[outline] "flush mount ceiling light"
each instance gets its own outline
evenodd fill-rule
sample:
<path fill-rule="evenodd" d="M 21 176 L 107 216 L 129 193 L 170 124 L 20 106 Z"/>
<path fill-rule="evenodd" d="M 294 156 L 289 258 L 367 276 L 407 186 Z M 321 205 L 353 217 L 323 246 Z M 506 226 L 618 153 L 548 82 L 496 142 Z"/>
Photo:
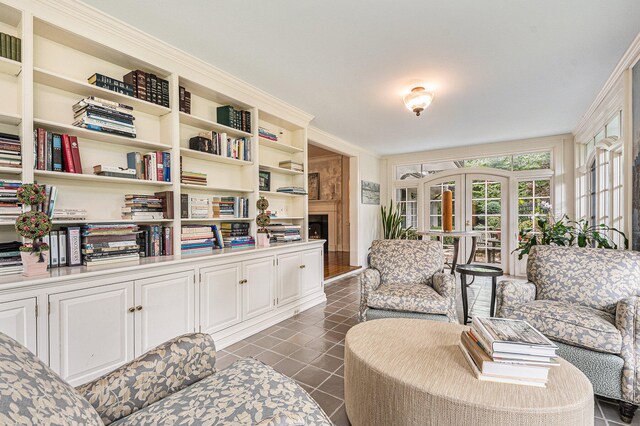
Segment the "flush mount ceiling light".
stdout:
<path fill-rule="evenodd" d="M 410 93 L 406 94 L 403 99 L 407 109 L 413 112 L 418 116 L 430 105 L 434 97 L 433 92 L 427 90 L 423 87 L 418 86 L 412 89 Z"/>

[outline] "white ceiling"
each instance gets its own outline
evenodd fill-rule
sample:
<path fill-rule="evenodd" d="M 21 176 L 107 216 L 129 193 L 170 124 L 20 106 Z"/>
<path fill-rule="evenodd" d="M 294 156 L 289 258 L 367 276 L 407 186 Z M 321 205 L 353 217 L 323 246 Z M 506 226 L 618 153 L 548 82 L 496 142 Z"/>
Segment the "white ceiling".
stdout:
<path fill-rule="evenodd" d="M 622 55 L 640 29 L 640 1 L 636 0 L 395 0 L 254 0 L 234 1 L 188 0 L 85 0 L 92 5 L 218 67 L 316 116 L 312 125 L 383 155 L 571 132 L 589 106 Z M 434 85 L 435 101 L 420 118 L 405 109 L 400 97 L 415 81 Z"/>

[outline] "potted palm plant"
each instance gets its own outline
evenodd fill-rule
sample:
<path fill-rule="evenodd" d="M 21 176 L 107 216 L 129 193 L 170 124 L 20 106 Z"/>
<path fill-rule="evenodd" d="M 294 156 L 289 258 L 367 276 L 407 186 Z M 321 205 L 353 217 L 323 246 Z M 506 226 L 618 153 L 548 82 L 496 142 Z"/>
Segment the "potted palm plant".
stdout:
<path fill-rule="evenodd" d="M 45 214 L 35 210 L 35 207 L 45 201 L 46 198 L 44 190 L 39 184 L 24 184 L 17 190 L 17 198 L 22 204 L 31 206 L 31 211 L 25 212 L 18 216 L 15 224 L 15 228 L 19 235 L 30 241 L 23 244 L 20 248 L 24 276 L 33 276 L 46 274 L 49 261 L 49 246 L 42 242 L 42 238 L 50 232 L 51 228 L 51 219 Z"/>

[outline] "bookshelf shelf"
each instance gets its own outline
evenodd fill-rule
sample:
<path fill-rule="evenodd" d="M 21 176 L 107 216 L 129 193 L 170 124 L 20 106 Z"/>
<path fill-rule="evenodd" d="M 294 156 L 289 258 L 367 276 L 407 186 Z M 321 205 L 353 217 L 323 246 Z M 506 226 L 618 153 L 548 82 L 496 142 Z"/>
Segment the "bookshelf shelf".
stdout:
<path fill-rule="evenodd" d="M 52 121 L 34 118 L 34 127 L 41 127 L 53 132 L 60 133 L 70 134 L 87 139 L 102 142 L 153 150 L 170 150 L 171 146 L 159 143 L 136 138 L 132 138 L 106 133 L 54 122 Z"/>
<path fill-rule="evenodd" d="M 16 126 L 20 124 L 22 120 L 20 116 L 15 114 L 5 113 L 0 113 L 0 123 L 5 124 L 12 125 L 16 125 Z"/>
<path fill-rule="evenodd" d="M 214 130 L 220 132 L 226 132 L 229 136 L 238 137 L 251 137 L 252 134 L 227 126 L 217 123 L 213 121 L 195 116 L 184 112 L 180 112 L 180 123 L 186 125 L 202 129 L 203 130 Z"/>
<path fill-rule="evenodd" d="M 273 225 L 274 221 L 293 220 L 302 220 L 305 218 L 301 216 L 281 216 L 279 217 L 271 217 L 271 222 Z"/>
<path fill-rule="evenodd" d="M 187 148 L 181 147 L 180 152 L 182 156 L 187 157 L 208 161 L 245 166 L 249 166 L 254 163 L 251 161 L 247 161 L 230 158 L 222 156 L 194 150 Z"/>
<path fill-rule="evenodd" d="M 54 225 L 63 225 L 76 224 L 80 225 L 89 223 L 93 224 L 128 223 L 142 223 L 140 224 L 149 223 L 169 223 L 174 221 L 171 219 L 159 219 L 141 220 L 111 219 L 86 219 L 84 220 L 53 220 L 52 223 Z"/>
<path fill-rule="evenodd" d="M 16 76 L 18 76 L 22 69 L 22 64 L 19 62 L 2 57 L 0 57 L 0 73 Z"/>
<path fill-rule="evenodd" d="M 157 116 L 162 116 L 172 111 L 169 108 L 109 90 L 89 84 L 85 82 L 72 79 L 62 75 L 36 67 L 33 69 L 34 82 L 42 84 L 69 92 L 77 93 L 82 96 L 96 96 L 105 99 L 125 104 L 134 108 L 133 112 L 141 112 Z"/>
<path fill-rule="evenodd" d="M 181 219 L 181 221 L 186 223 L 201 222 L 230 222 L 247 221 L 251 221 L 254 219 L 252 218 L 185 218 Z"/>
<path fill-rule="evenodd" d="M 264 165 L 260 165 L 259 168 L 262 171 L 267 171 L 284 174 L 289 175 L 302 175 L 305 173 L 304 172 L 292 170 L 280 167 L 274 166 Z"/>
<path fill-rule="evenodd" d="M 16 168 L 12 167 L 0 166 L 0 174 L 13 174 L 18 175 L 22 173 L 22 168 Z"/>
<path fill-rule="evenodd" d="M 97 175 L 68 173 L 51 171 L 34 170 L 34 175 L 37 177 L 41 177 L 47 179 L 80 181 L 85 182 L 92 182 L 98 184 L 106 183 L 107 184 L 111 183 L 115 184 L 128 185 L 157 186 L 171 186 L 172 182 L 142 180 L 116 177 L 101 176 Z"/>
<path fill-rule="evenodd" d="M 281 151 L 292 154 L 296 153 L 300 153 L 304 151 L 302 148 L 298 148 L 293 146 L 261 137 L 260 136 L 259 141 L 260 145 L 263 146 Z"/>
<path fill-rule="evenodd" d="M 255 191 L 252 189 L 244 188 L 222 187 L 204 186 L 192 184 L 181 184 L 181 189 L 190 190 L 195 190 L 211 192 L 227 192 L 248 193 L 252 193 Z"/>
<path fill-rule="evenodd" d="M 303 197 L 307 194 L 298 194 L 286 193 L 274 191 L 260 191 L 260 195 L 263 196 L 268 197 L 270 196 L 277 197 L 294 198 Z"/>

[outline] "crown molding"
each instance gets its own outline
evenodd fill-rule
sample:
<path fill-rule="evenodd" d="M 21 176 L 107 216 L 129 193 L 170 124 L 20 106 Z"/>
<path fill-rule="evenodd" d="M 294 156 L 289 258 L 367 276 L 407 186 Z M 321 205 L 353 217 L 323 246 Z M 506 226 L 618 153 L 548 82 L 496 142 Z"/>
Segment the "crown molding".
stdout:
<path fill-rule="evenodd" d="M 582 117 L 573 132 L 574 136 L 583 133 L 587 127 L 589 127 L 592 116 L 607 97 L 610 91 L 614 90 L 616 85 L 626 69 L 631 68 L 640 58 L 640 33 L 638 33 L 616 66 L 600 91 L 586 112 Z"/>
<path fill-rule="evenodd" d="M 371 151 L 344 140 L 332 134 L 312 126 L 309 126 L 307 132 L 308 140 L 320 146 L 328 148 L 335 151 L 339 151 L 339 153 L 348 156 L 354 156 L 363 153 L 379 159 L 381 156 Z"/>
<path fill-rule="evenodd" d="M 277 116 L 280 116 L 297 125 L 306 126 L 314 117 L 310 114 L 204 61 L 99 10 L 78 0 L 31 0 L 33 15 L 46 21 L 64 28 L 74 28 L 72 31 L 88 38 L 95 36 L 96 30 L 112 39 L 123 41 L 123 45 L 133 45 L 162 58 L 169 63 L 177 64 L 179 69 L 170 69 L 174 67 L 162 67 L 197 82 L 201 76 L 229 90 L 232 94 L 226 93 L 218 87 L 212 87 L 212 89 Z M 69 25 L 68 19 L 78 20 L 77 26 Z M 148 62 L 153 63 L 156 61 L 145 59 Z M 194 72 L 200 75 L 193 76 Z"/>

